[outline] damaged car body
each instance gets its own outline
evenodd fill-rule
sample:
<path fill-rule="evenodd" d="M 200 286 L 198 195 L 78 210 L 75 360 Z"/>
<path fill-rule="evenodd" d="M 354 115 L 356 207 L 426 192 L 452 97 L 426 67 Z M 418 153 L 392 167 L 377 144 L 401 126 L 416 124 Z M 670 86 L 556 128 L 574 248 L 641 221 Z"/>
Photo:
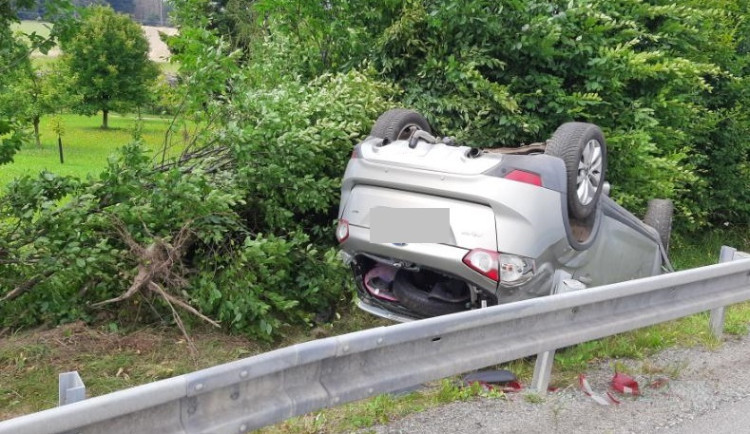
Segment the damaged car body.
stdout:
<path fill-rule="evenodd" d="M 451 313 L 654 275 L 671 269 L 667 255 L 672 215 L 671 201 L 653 199 L 643 222 L 608 197 L 606 144 L 602 132 L 596 125 L 576 122 L 562 124 L 547 142 L 518 147 L 482 150 L 459 145 L 452 139 L 434 137 L 426 118 L 413 110 L 395 109 L 384 113 L 376 122 L 369 136 L 355 147 L 342 181 L 342 191 L 336 231 L 343 260 L 350 265 L 358 289 L 359 307 L 373 314 L 398 321 L 404 321 Z"/>

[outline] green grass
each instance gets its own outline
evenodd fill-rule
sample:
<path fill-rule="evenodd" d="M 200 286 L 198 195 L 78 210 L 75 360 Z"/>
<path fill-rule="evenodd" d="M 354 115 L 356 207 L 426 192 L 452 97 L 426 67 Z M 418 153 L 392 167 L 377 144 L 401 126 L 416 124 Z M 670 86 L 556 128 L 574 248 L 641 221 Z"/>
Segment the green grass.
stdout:
<path fill-rule="evenodd" d="M 42 68 L 51 67 L 54 63 L 59 61 L 59 57 L 40 55 L 31 58 L 32 65 L 38 68 Z M 177 74 L 180 67 L 179 63 L 173 62 L 155 62 L 159 68 L 162 74 Z"/>
<path fill-rule="evenodd" d="M 173 62 L 157 62 L 157 65 L 160 69 L 162 74 L 170 74 L 174 75 L 178 73 L 180 67 L 179 63 Z"/>
<path fill-rule="evenodd" d="M 23 20 L 19 23 L 15 23 L 11 25 L 12 32 L 21 32 L 25 34 L 30 34 L 35 33 L 45 38 L 49 37 L 52 25 L 51 23 L 46 22 L 42 21 L 30 20 Z"/>
<path fill-rule="evenodd" d="M 42 55 L 40 56 L 35 56 L 31 58 L 31 62 L 34 67 L 39 69 L 46 68 L 51 68 L 55 63 L 59 61 L 59 57 L 47 56 Z"/>
<path fill-rule="evenodd" d="M 88 396 L 100 395 L 145 383 L 182 374 L 245 356 L 248 349 L 261 352 L 261 348 L 245 339 L 214 333 L 197 334 L 195 341 L 201 357 L 192 357 L 179 333 L 169 330 L 138 330 L 125 335 L 87 327 L 80 323 L 62 326 L 56 329 L 21 334 L 2 339 L 0 347 L 0 420 L 57 406 L 57 377 L 60 372 L 78 370 L 84 380 Z"/>
<path fill-rule="evenodd" d="M 60 116 L 64 127 L 64 134 L 62 138 L 64 163 L 60 163 L 56 134 L 52 130 L 53 126 L 52 117 L 43 117 L 40 127 L 42 147 L 38 147 L 34 144 L 28 144 L 15 155 L 13 163 L 0 166 L 0 186 L 4 186 L 14 178 L 27 174 L 34 175 L 44 170 L 63 175 L 70 175 L 83 178 L 89 175 L 96 175 L 106 166 L 108 156 L 112 155 L 118 148 L 132 141 L 133 132 L 137 124 L 137 119 L 133 116 L 110 115 L 109 120 L 110 128 L 106 130 L 101 129 L 101 115 L 90 117 L 69 114 Z M 143 120 L 142 137 L 145 144 L 154 151 L 161 149 L 165 132 L 169 126 L 170 120 L 149 116 Z"/>
<path fill-rule="evenodd" d="M 47 330 L 41 329 L 8 334 L 8 330 L 0 330 L 0 420 L 38 411 L 56 406 L 58 373 L 78 370 L 85 384 L 88 398 L 182 374 L 272 350 L 276 347 L 290 345 L 321 337 L 346 333 L 360 329 L 380 326 L 388 324 L 351 306 L 334 323 L 312 329 L 305 327 L 288 328 L 286 338 L 274 344 L 254 341 L 238 336 L 230 336 L 212 329 L 208 330 L 200 325 L 193 326 L 190 333 L 198 351 L 196 355 L 191 354 L 183 336 L 177 329 L 141 325 L 134 319 L 120 328 L 113 323 L 92 327 L 79 322 Z"/>

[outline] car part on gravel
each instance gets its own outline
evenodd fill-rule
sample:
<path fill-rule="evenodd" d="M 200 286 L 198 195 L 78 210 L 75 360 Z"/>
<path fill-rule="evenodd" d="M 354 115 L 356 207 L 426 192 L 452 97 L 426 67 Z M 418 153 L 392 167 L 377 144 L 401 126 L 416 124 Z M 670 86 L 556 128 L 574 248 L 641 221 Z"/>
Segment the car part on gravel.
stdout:
<path fill-rule="evenodd" d="M 665 251 L 669 253 L 669 249 L 671 237 L 671 231 L 674 208 L 672 201 L 665 199 L 653 199 L 648 202 L 647 212 L 644 218 L 644 223 L 654 228 L 658 233 Z"/>
<path fill-rule="evenodd" d="M 562 125 L 557 129 L 548 143 L 545 153 L 561 158 L 565 162 L 568 193 L 568 203 L 570 215 L 578 219 L 585 219 L 590 216 L 596 207 L 604 185 L 606 172 L 607 162 L 606 144 L 601 130 L 594 124 L 575 122 L 570 122 Z"/>

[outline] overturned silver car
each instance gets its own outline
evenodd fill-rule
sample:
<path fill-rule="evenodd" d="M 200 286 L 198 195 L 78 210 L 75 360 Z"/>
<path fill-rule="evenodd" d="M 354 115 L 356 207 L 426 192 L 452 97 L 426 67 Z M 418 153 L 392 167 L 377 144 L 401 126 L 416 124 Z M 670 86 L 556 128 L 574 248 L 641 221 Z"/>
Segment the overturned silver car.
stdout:
<path fill-rule="evenodd" d="M 344 175 L 336 234 L 344 261 L 350 265 L 358 288 L 359 306 L 372 314 L 400 321 L 440 315 L 658 274 L 671 268 L 667 255 L 673 208 L 668 200 L 652 200 L 644 222 L 608 198 L 606 142 L 597 125 L 577 122 L 562 124 L 548 141 L 521 147 L 484 150 L 458 145 L 452 138 L 435 138 L 425 117 L 412 110 L 393 109 L 380 116 L 368 137 L 355 147 Z"/>

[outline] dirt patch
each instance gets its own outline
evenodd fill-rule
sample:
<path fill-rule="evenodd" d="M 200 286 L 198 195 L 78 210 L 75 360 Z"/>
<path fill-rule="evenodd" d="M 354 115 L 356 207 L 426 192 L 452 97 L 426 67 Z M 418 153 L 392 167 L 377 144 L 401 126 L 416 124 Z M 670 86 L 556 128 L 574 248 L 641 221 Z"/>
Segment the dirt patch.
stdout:
<path fill-rule="evenodd" d="M 161 62 L 167 62 L 171 54 L 166 44 L 161 39 L 160 33 L 170 36 L 177 35 L 177 28 L 163 27 L 142 26 L 145 34 L 149 42 L 150 49 L 149 53 L 149 57 L 152 61 Z"/>

